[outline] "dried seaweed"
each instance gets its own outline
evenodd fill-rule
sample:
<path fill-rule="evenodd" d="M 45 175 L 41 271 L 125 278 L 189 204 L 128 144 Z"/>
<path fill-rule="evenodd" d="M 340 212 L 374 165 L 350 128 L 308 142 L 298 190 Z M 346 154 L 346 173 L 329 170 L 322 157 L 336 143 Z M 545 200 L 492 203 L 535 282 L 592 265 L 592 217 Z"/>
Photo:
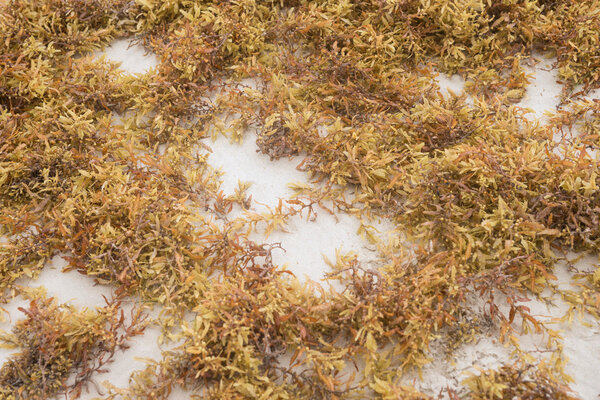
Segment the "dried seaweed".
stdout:
<path fill-rule="evenodd" d="M 143 315 L 139 312 L 131 312 L 131 320 L 126 322 L 125 317 L 117 300 L 95 311 L 86 310 L 78 311 L 67 305 L 60 305 L 52 298 L 47 298 L 35 295 L 27 309 L 20 308 L 27 318 L 17 322 L 11 334 L 3 334 L 0 338 L 3 345 L 23 349 L 6 360 L 0 371 L 0 397 L 7 399 L 41 399 L 50 398 L 60 394 L 67 394 L 73 398 L 77 398 L 91 381 L 92 377 L 104 371 L 108 363 L 112 361 L 116 353 L 127 348 L 129 340 L 143 332 L 145 323 Z"/>
<path fill-rule="evenodd" d="M 443 336 L 450 350 L 482 333 L 477 321 L 486 321 L 490 332 L 515 348 L 515 363 L 470 378 L 458 395 L 468 398 L 569 398 L 558 334 L 533 316 L 521 301 L 551 288 L 574 307 L 598 318 L 600 303 L 598 271 L 578 272 L 579 292 L 557 288 L 553 268 L 567 250 L 598 254 L 600 205 L 597 164 L 593 154 L 598 148 L 598 103 L 579 99 L 598 86 L 598 5 L 595 1 L 485 0 L 328 1 L 54 0 L 13 0 L 0 8 L 0 230 L 9 240 L 0 247 L 0 299 L 8 301 L 56 255 L 68 260 L 68 266 L 117 291 L 163 307 L 160 322 L 167 336 L 181 345 L 132 376 L 130 388 L 110 388 L 112 398 L 165 398 L 178 385 L 203 398 L 429 398 L 403 382 L 404 373 L 427 365 L 431 343 Z M 69 391 L 74 397 L 92 375 L 139 327 L 123 325 L 118 302 L 92 313 L 79 313 L 48 300 L 36 299 L 11 340 L 23 347 L 23 357 L 10 360 L 1 371 L 0 392 L 8 396 L 19 386 L 22 398 L 43 398 Z M 302 283 L 272 262 L 273 244 L 250 241 L 249 232 L 263 226 L 267 235 L 298 215 L 314 218 L 319 207 L 330 213 L 349 212 L 362 218 L 385 217 L 398 227 L 390 243 L 380 243 L 381 263 L 370 269 L 351 256 L 339 255 L 328 278 L 342 284 L 339 293 Z M 258 150 L 273 159 L 295 155 L 304 158 L 299 167 L 324 185 L 297 188 L 298 196 L 262 214 L 248 211 L 241 219 L 229 215 L 235 205 L 251 208 L 243 186 L 232 197 L 222 194 L 218 175 L 206 161 L 210 149 L 204 139 L 221 131 L 238 140 L 246 139 L 255 130 Z M 529 80 L 523 69 L 539 54 L 554 56 L 564 88 L 561 107 L 545 126 L 534 121 L 517 105 Z M 144 75 L 124 75 L 114 64 L 88 55 L 121 37 L 130 38 L 158 56 L 159 67 Z M 545 366 L 531 367 L 530 356 L 519 345 L 519 334 L 542 333 L 557 350 Z M 438 72 L 461 75 L 466 81 L 466 93 L 442 93 L 435 79 Z M 52 380 L 24 355 L 47 354 Z M 485 315 L 478 315 L 470 303 L 475 296 L 485 303 Z M 48 379 L 13 382 L 23 373 Z M 74 370 L 81 378 L 74 387 L 65 383 Z M 33 329 L 52 329 L 39 338 L 29 336 Z M 76 325 L 77 335 L 66 335 Z"/>

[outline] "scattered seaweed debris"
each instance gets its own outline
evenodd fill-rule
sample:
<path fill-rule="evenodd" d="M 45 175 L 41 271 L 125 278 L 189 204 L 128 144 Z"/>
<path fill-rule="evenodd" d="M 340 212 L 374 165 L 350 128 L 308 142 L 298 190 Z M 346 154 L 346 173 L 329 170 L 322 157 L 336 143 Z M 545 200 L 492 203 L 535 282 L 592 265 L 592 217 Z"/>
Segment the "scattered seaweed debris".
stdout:
<path fill-rule="evenodd" d="M 550 370 L 545 365 L 522 364 L 524 365 L 504 365 L 496 370 L 491 370 L 481 371 L 481 374 L 468 378 L 465 382 L 470 389 L 469 398 L 474 399 L 512 399 L 516 398 L 521 399 L 551 399 L 570 400 L 575 399 L 566 387 L 560 383 Z"/>
<path fill-rule="evenodd" d="M 11 334 L 3 333 L 0 337 L 3 347 L 14 347 L 22 350 L 6 361 L 0 369 L 0 395 L 6 399 L 45 399 L 64 394 L 76 399 L 93 380 L 94 375 L 102 373 L 118 352 L 127 348 L 129 340 L 143 332 L 145 325 L 145 316 L 139 311 L 131 311 L 130 322 L 126 319 L 119 301 L 108 302 L 106 306 L 99 308 L 94 311 L 84 310 L 79 311 L 68 305 L 59 304 L 52 298 L 47 298 L 39 294 L 32 296 L 28 309 L 20 308 L 26 319 L 17 321 Z"/>
<path fill-rule="evenodd" d="M 558 287 L 552 268 L 567 250 L 597 254 L 600 241 L 600 195 L 595 151 L 598 146 L 598 104 L 582 98 L 599 86 L 600 4 L 593 0 L 369 0 L 365 1 L 241 0 L 236 1 L 146 0 L 10 0 L 0 7 L 0 232 L 7 240 L 0 249 L 0 299 L 5 302 L 27 291 L 22 284 L 36 277 L 51 258 L 62 254 L 70 268 L 116 290 L 117 296 L 133 296 L 163 309 L 157 322 L 180 345 L 132 376 L 129 388 L 109 387 L 111 399 L 165 399 L 177 385 L 202 398 L 336 399 L 365 398 L 430 398 L 401 382 L 406 370 L 417 370 L 430 361 L 429 345 L 440 338 L 453 349 L 481 334 L 491 334 L 514 348 L 514 363 L 469 379 L 464 387 L 447 389 L 446 395 L 461 398 L 570 398 L 560 336 L 521 302 L 529 296 L 548 300 L 546 288 L 561 295 L 573 308 L 596 318 L 600 312 L 599 271 L 572 271 L 581 289 L 567 292 Z M 33 300 L 26 316 L 4 340 L 18 345 L 23 351 L 1 368 L 0 391 L 7 398 L 46 398 L 65 392 L 76 398 L 87 381 L 140 327 L 123 324 L 118 301 L 89 314 L 41 298 Z M 249 240 L 249 234 L 259 223 L 280 230 L 291 215 L 313 215 L 318 206 L 332 213 L 350 212 L 364 219 L 386 217 L 397 226 L 396 236 L 381 246 L 380 266 L 363 266 L 355 257 L 339 255 L 329 276 L 343 286 L 339 293 L 301 282 L 271 261 L 272 244 Z M 322 185 L 298 188 L 298 197 L 265 214 L 235 219 L 229 215 L 235 204 L 250 207 L 242 192 L 228 197 L 221 192 L 218 175 L 208 163 L 206 139 L 218 131 L 245 140 L 254 129 L 259 150 L 273 159 L 297 154 L 304 159 L 299 166 Z M 523 68 L 538 54 L 554 58 L 564 88 L 560 107 L 546 126 L 531 121 L 518 105 L 529 79 Z M 119 38 L 130 38 L 156 55 L 160 65 L 144 75 L 123 75 L 115 64 L 88 56 Z M 552 356 L 538 362 L 519 345 L 520 334 L 544 334 Z M 467 81 L 465 93 L 442 95 L 434 79 L 438 71 L 460 75 Z M 486 303 L 483 314 L 471 307 L 474 297 Z M 248 78 L 260 83 L 255 88 L 243 84 Z M 75 386 L 66 382 L 75 373 Z"/>

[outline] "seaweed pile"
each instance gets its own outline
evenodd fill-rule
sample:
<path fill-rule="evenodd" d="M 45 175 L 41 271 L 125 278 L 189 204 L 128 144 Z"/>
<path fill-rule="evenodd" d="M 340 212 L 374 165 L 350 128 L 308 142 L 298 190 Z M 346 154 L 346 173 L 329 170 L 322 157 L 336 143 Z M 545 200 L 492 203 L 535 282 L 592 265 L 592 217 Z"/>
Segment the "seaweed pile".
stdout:
<path fill-rule="evenodd" d="M 12 0 L 0 8 L 0 233 L 9 239 L 0 248 L 0 292 L 3 303 L 19 295 L 32 299 L 24 317 L 1 340 L 22 350 L 0 368 L 0 394 L 7 399 L 39 399 L 65 394 L 75 398 L 102 372 L 106 363 L 148 324 L 140 306 L 127 323 L 120 301 L 131 296 L 162 309 L 158 323 L 177 346 L 131 377 L 129 388 L 109 388 L 108 399 L 166 399 L 175 386 L 207 399 L 269 399 L 432 398 L 401 382 L 404 374 L 428 364 L 430 343 L 441 337 L 453 349 L 484 333 L 514 347 L 514 362 L 466 379 L 464 387 L 446 390 L 440 397 L 483 399 L 572 399 L 559 334 L 521 303 L 526 296 L 547 299 L 548 291 L 560 294 L 576 311 L 600 318 L 600 270 L 571 271 L 579 291 L 560 290 L 553 269 L 571 251 L 596 255 L 600 244 L 600 191 L 595 152 L 600 145 L 600 104 L 584 97 L 600 85 L 600 4 L 592 0 L 313 0 L 134 0 Z M 292 215 L 311 215 L 316 208 L 368 218 L 388 218 L 397 228 L 390 243 L 381 244 L 381 264 L 375 269 L 352 257 L 339 257 L 327 279 L 338 281 L 344 290 L 330 291 L 300 281 L 271 261 L 272 244 L 252 241 L 248 233 L 260 224 L 276 230 Z M 298 197 L 257 219 L 232 218 L 231 209 L 249 206 L 243 188 L 230 197 L 222 194 L 218 173 L 208 165 L 206 139 L 218 131 L 249 141 L 254 130 L 258 149 L 273 159 L 295 155 L 304 157 L 300 167 L 319 185 L 298 188 Z M 76 310 L 25 287 L 55 255 L 64 257 L 72 269 L 116 290 L 116 299 L 96 311 Z M 553 57 L 563 88 L 561 104 L 546 124 L 540 124 L 518 105 L 528 83 L 526 68 L 539 57 Z M 118 38 L 131 38 L 159 57 L 159 67 L 144 75 L 123 75 L 115 64 L 89 55 Z M 519 336 L 530 331 L 545 335 L 552 356 L 541 361 L 520 348 Z M 465 93 L 445 95 L 434 79 L 439 72 L 461 75 L 467 82 Z M 486 302 L 483 314 L 472 307 L 474 297 Z"/>

